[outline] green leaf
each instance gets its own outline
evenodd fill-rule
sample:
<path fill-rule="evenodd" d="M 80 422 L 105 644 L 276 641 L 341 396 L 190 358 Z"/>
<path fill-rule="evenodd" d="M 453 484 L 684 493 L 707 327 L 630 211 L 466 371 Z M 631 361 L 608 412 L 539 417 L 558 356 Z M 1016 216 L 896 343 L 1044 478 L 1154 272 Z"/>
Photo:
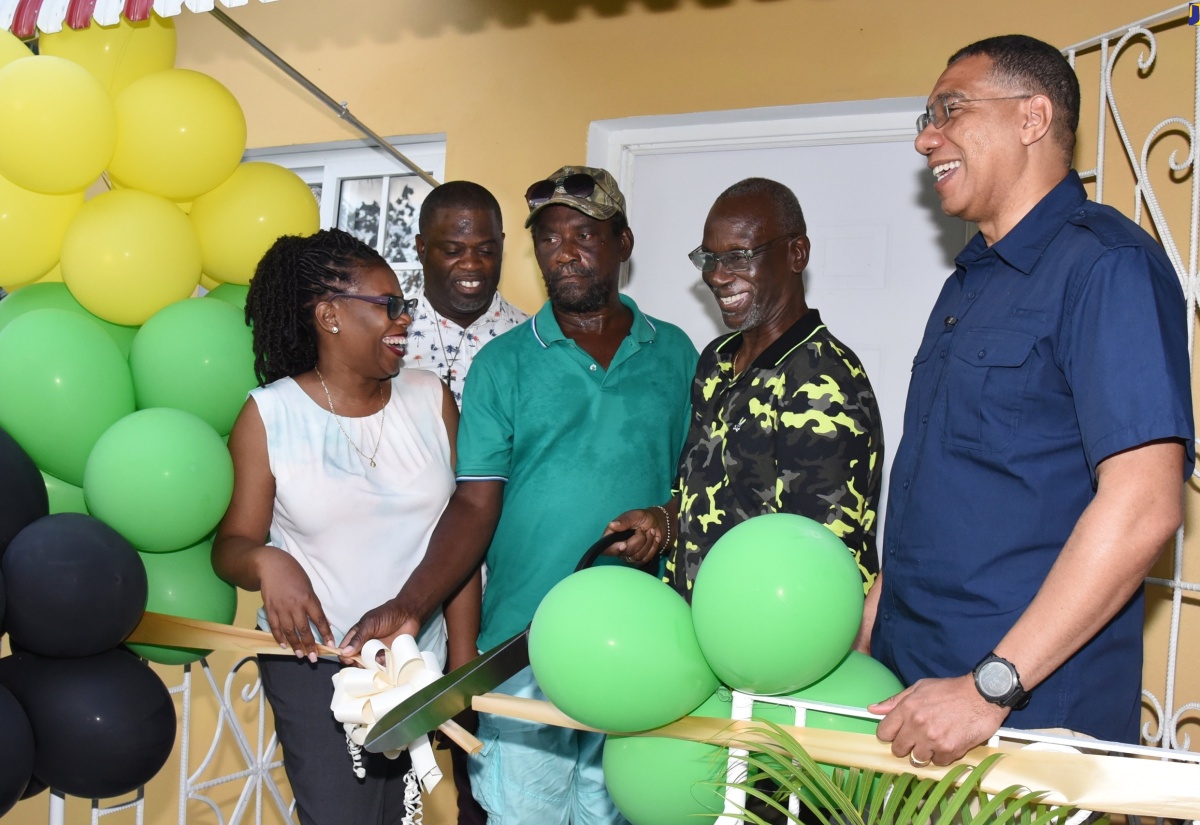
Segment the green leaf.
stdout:
<path fill-rule="evenodd" d="M 768 743 L 750 743 L 741 738 L 730 743 L 734 747 L 748 748 L 747 773 L 743 782 L 715 782 L 716 787 L 737 788 L 797 824 L 799 820 L 787 811 L 787 799 L 792 795 L 816 801 L 817 807 L 808 806 L 811 814 L 824 825 L 961 825 L 1063 825 L 1073 810 L 1066 806 L 1051 806 L 1042 802 L 1045 791 L 1031 792 L 1016 784 L 994 795 L 981 790 L 986 775 L 1004 754 L 991 754 L 977 765 L 956 765 L 939 780 L 917 778 L 911 774 L 889 774 L 852 767 L 835 767 L 830 777 L 791 735 L 771 721 L 756 722 L 752 731 L 765 737 Z M 766 825 L 764 819 L 743 807 L 734 818 L 757 825 Z M 766 779 L 773 783 L 773 793 L 755 786 Z"/>

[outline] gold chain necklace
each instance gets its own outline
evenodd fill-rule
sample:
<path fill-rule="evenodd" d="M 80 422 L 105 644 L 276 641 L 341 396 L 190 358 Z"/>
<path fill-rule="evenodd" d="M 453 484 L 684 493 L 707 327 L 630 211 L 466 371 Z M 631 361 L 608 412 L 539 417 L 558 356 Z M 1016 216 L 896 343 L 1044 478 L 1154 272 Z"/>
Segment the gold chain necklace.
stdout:
<path fill-rule="evenodd" d="M 314 370 L 326 395 L 330 410 L 342 434 L 361 457 L 369 461 L 370 467 L 376 467 L 375 459 L 378 454 L 382 440 L 386 415 L 386 402 L 381 405 L 381 421 L 379 434 L 373 453 L 368 457 L 350 437 L 342 425 L 341 419 L 336 413 L 330 392 L 319 369 L 314 366 Z M 384 395 L 383 382 L 379 384 L 381 403 Z"/>

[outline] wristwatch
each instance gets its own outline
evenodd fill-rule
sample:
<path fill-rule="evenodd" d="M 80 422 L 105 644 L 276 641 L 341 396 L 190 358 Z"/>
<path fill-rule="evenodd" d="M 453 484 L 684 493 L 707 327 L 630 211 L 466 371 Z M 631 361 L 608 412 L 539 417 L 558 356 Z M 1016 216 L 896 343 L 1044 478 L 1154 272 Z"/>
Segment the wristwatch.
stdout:
<path fill-rule="evenodd" d="M 973 670 L 974 683 L 981 696 L 989 702 L 997 705 L 1015 710 L 1023 709 L 1029 703 L 1031 692 L 1024 689 L 1015 666 L 1007 660 L 991 652 L 978 663 Z"/>

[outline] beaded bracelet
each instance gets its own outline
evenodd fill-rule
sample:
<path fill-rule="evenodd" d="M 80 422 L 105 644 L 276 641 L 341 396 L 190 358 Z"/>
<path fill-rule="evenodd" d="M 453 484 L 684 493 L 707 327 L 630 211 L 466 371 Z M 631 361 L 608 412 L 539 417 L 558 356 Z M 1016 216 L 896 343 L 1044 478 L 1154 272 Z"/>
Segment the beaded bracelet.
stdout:
<path fill-rule="evenodd" d="M 654 505 L 649 509 L 656 509 L 663 513 L 666 532 L 665 538 L 658 550 L 660 556 L 667 551 L 673 543 L 673 539 L 671 525 L 671 518 L 666 508 L 661 505 Z"/>

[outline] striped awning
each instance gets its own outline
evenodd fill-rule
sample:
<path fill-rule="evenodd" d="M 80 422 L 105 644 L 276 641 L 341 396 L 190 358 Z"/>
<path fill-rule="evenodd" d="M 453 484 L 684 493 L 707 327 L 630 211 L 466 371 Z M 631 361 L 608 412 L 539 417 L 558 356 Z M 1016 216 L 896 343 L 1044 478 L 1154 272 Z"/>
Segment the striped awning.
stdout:
<path fill-rule="evenodd" d="M 94 20 L 98 25 L 115 25 L 122 16 L 134 23 L 147 19 L 152 11 L 161 17 L 177 16 L 184 9 L 200 13 L 213 11 L 216 0 L 0 0 L 0 26 L 22 39 L 33 38 L 38 32 L 51 33 L 61 31 L 64 26 L 74 29 L 88 28 Z M 221 5 L 230 8 L 247 4 L 250 0 L 220 0 Z M 274 0 L 259 0 L 259 2 L 274 2 Z"/>

